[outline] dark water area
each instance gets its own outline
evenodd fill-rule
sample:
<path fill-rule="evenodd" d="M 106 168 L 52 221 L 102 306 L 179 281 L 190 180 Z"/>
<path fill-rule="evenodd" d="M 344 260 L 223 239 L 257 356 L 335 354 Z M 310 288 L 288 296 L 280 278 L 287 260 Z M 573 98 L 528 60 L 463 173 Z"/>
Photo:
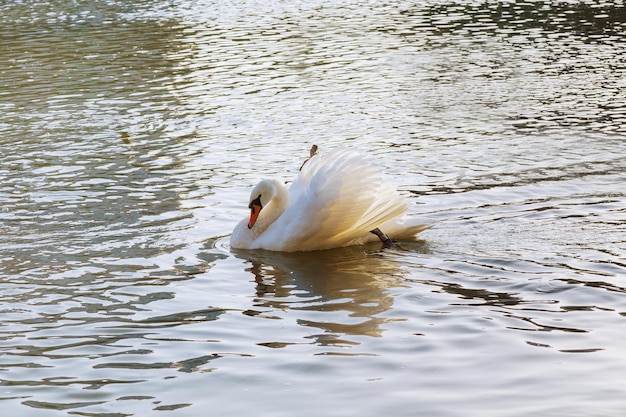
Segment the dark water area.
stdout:
<path fill-rule="evenodd" d="M 0 4 L 0 403 L 7 416 L 193 416 L 218 415 L 511 416 L 621 416 L 626 408 L 626 302 L 626 7 L 623 1 L 373 2 L 51 1 L 24 1 Z M 229 236 L 237 221 L 246 216 L 249 191 L 263 177 L 292 181 L 313 142 L 323 149 L 353 147 L 366 151 L 411 203 L 410 215 L 433 225 L 417 241 L 384 251 L 378 244 L 312 253 L 282 253 L 230 250 Z"/>

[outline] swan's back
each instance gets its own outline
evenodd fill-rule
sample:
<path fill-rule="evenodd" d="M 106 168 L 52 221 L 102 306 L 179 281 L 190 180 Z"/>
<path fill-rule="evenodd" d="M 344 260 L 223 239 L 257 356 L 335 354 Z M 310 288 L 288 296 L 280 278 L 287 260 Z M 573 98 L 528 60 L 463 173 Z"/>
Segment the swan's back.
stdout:
<path fill-rule="evenodd" d="M 368 155 L 358 151 L 343 149 L 324 154 L 315 155 L 305 164 L 289 191 L 291 204 L 275 224 L 277 230 L 271 232 L 274 238 L 280 236 L 279 240 L 283 248 L 275 250 L 312 250 L 346 246 L 368 239 L 370 231 L 403 214 L 409 206 L 404 198 L 390 185 L 383 183 L 381 170 L 372 163 Z"/>

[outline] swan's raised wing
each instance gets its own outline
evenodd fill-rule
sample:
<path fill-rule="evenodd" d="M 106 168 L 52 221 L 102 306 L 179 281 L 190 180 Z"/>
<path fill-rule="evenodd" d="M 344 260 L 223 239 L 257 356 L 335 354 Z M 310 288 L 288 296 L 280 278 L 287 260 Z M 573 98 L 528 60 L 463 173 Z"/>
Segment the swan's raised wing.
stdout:
<path fill-rule="evenodd" d="M 382 182 L 382 174 L 379 168 L 371 162 L 367 154 L 352 150 L 345 149 L 332 152 L 326 155 L 315 155 L 305 165 L 290 189 L 290 205 L 273 227 L 277 228 L 271 232 L 287 246 L 284 250 L 309 250 L 329 248 L 348 245 L 351 241 L 361 238 L 371 230 L 390 220 L 403 214 L 408 208 L 406 201 L 390 186 Z"/>

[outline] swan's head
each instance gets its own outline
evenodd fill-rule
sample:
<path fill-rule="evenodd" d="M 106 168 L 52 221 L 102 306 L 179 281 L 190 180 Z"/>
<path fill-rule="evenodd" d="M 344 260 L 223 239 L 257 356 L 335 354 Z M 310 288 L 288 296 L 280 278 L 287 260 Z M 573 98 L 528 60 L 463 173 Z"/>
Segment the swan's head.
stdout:
<path fill-rule="evenodd" d="M 264 180 L 255 186 L 251 193 L 249 207 L 251 211 L 250 219 L 248 223 L 248 228 L 251 229 L 256 222 L 261 211 L 276 194 L 276 186 L 272 180 Z"/>

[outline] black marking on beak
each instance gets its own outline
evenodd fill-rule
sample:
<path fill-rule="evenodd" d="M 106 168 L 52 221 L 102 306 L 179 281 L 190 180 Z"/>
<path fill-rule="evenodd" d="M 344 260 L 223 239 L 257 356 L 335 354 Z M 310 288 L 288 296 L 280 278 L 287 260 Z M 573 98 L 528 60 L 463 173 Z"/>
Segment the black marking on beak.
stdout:
<path fill-rule="evenodd" d="M 251 201 L 248 207 L 249 207 L 251 210 L 253 206 L 257 206 L 262 208 L 261 198 L 261 194 L 259 194 L 259 196 L 255 199 Z"/>

